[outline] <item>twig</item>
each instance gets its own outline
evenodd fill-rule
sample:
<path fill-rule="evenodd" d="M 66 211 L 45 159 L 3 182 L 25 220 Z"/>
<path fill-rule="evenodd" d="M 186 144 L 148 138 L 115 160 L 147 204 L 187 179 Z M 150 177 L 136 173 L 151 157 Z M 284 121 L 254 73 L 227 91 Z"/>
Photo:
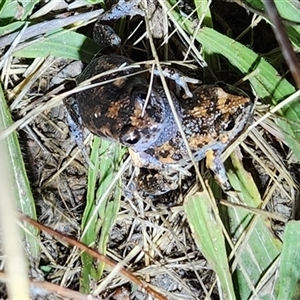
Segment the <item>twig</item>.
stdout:
<path fill-rule="evenodd" d="M 265 9 L 270 19 L 273 24 L 272 28 L 275 36 L 277 40 L 283 55 L 290 70 L 295 82 L 298 89 L 300 89 L 300 70 L 298 61 L 289 39 L 282 20 L 279 14 L 275 4 L 273 0 L 265 0 L 264 3 Z"/>

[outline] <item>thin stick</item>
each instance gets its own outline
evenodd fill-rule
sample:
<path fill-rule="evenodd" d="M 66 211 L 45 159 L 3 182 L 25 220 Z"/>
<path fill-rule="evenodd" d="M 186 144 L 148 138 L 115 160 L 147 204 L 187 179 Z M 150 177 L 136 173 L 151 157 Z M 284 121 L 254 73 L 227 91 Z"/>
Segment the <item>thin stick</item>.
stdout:
<path fill-rule="evenodd" d="M 69 237 L 62 234 L 57 231 L 50 228 L 21 214 L 18 215 L 20 219 L 29 223 L 38 228 L 59 239 L 68 243 L 68 244 L 76 247 L 83 251 L 92 257 L 96 258 L 102 261 L 109 266 L 113 268 L 117 265 L 113 260 L 89 247 L 82 243 L 74 239 Z M 167 298 L 162 295 L 149 286 L 148 284 L 142 281 L 135 276 L 124 268 L 121 268 L 120 271 L 121 274 L 132 282 L 139 286 L 149 294 L 153 296 L 155 299 L 162 300 L 167 300 Z"/>
<path fill-rule="evenodd" d="M 282 20 L 279 14 L 275 4 L 273 0 L 265 0 L 264 3 L 265 9 L 270 19 L 273 24 L 272 28 L 275 36 L 277 40 L 283 55 L 290 70 L 295 82 L 298 89 L 300 89 L 300 70 L 298 61 L 289 39 Z"/>

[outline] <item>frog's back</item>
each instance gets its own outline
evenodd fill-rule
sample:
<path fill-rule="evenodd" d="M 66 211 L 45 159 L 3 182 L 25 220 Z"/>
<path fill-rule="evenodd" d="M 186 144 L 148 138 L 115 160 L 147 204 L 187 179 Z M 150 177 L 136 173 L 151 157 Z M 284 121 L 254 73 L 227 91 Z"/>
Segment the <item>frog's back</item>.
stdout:
<path fill-rule="evenodd" d="M 181 99 L 182 115 L 181 124 L 191 150 L 196 161 L 202 160 L 208 151 L 212 150 L 220 155 L 228 146 L 243 130 L 247 124 L 251 115 L 252 107 L 252 103 L 249 97 L 241 91 L 229 85 L 219 83 L 214 85 L 204 85 L 197 88 L 193 93 L 193 97 L 188 99 Z M 145 151 L 152 155 L 163 164 L 168 165 L 179 165 L 183 167 L 191 163 L 185 144 L 179 131 L 176 135 L 167 142 L 158 147 Z"/>
<path fill-rule="evenodd" d="M 193 153 L 201 150 L 204 146 L 209 145 L 221 151 L 233 140 L 237 137 L 247 124 L 251 115 L 252 105 L 251 99 L 242 91 L 232 86 L 222 83 L 218 83 L 213 85 L 205 85 L 201 86 L 194 91 L 193 98 L 181 101 L 183 112 L 183 126 L 187 136 L 190 147 Z"/>

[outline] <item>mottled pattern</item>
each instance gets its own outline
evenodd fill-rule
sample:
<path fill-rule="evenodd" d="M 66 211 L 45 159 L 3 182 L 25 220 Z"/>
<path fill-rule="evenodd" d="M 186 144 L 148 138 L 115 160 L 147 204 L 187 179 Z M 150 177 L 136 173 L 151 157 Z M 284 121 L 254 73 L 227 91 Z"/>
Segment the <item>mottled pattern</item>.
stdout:
<path fill-rule="evenodd" d="M 100 56 L 92 61 L 78 79 L 79 83 L 98 74 L 111 71 L 109 75 L 105 75 L 92 81 L 92 83 L 101 83 L 102 85 L 78 93 L 76 100 L 81 118 L 85 126 L 94 134 L 120 143 L 130 148 L 130 152 L 138 173 L 136 183 L 138 188 L 152 194 L 161 194 L 177 187 L 178 183 L 178 173 L 189 174 L 188 170 L 192 164 L 185 145 L 175 122 L 165 94 L 161 86 L 154 82 L 146 102 L 149 86 L 149 80 L 146 74 L 135 74 L 140 68 L 130 68 L 125 71 L 116 71 L 121 67 L 128 66 L 134 62 L 124 57 L 112 54 Z M 230 188 L 224 168 L 219 156 L 244 128 L 250 116 L 252 105 L 248 96 L 234 87 L 221 83 L 213 85 L 202 85 L 194 90 L 192 98 L 178 100 L 173 94 L 173 100 L 190 148 L 196 161 L 200 161 L 207 155 L 207 166 L 213 171 L 221 186 L 225 190 Z M 145 171 L 140 172 L 139 167 Z"/>
<path fill-rule="evenodd" d="M 241 91 L 231 86 L 221 83 L 213 85 L 204 85 L 199 87 L 193 91 L 193 98 L 180 100 L 182 115 L 181 123 L 187 139 L 190 148 L 196 161 L 199 161 L 206 157 L 207 159 L 207 166 L 215 173 L 215 177 L 220 185 L 225 190 L 231 189 L 224 168 L 219 156 L 228 146 L 242 131 L 249 120 L 252 108 L 252 104 L 248 96 Z M 164 176 L 166 181 L 170 173 L 174 179 L 173 172 L 179 172 L 186 174 L 192 163 L 181 135 L 178 130 L 176 135 L 166 142 L 159 146 L 150 148 L 141 153 L 130 154 L 134 157 L 135 164 L 141 167 L 158 170 Z M 157 191 L 153 190 L 154 184 L 148 185 L 139 179 L 139 186 L 151 194 L 159 194 L 159 190 Z"/>
<path fill-rule="evenodd" d="M 77 79 L 78 83 L 91 79 L 91 83 L 99 85 L 84 90 L 78 93 L 75 100 L 65 102 L 68 107 L 72 120 L 89 129 L 94 134 L 121 143 L 129 148 L 129 152 L 136 167 L 136 188 L 154 195 L 162 194 L 178 187 L 178 174 L 188 175 L 192 164 L 182 137 L 179 131 L 164 91 L 155 78 L 150 86 L 150 76 L 148 71 L 136 66 L 132 66 L 134 60 L 115 54 L 111 54 L 112 49 L 121 42 L 111 29 L 104 27 L 98 22 L 96 26 L 96 34 L 103 50 L 101 54 L 96 56 Z M 213 171 L 218 182 L 225 191 L 231 188 L 223 165 L 220 159 L 220 155 L 241 132 L 247 123 L 251 114 L 252 104 L 248 96 L 240 90 L 228 85 L 221 83 L 213 85 L 202 85 L 191 91 L 186 83 L 199 83 L 197 79 L 188 78 L 183 74 L 165 66 L 162 71 L 162 75 L 172 80 L 183 89 L 189 98 L 184 99 L 171 93 L 172 100 L 180 120 L 190 148 L 196 161 L 200 161 L 206 156 L 207 167 Z M 83 136 L 75 130 L 72 131 L 79 137 Z M 108 35 L 108 42 L 104 40 L 103 35 Z M 160 73 L 155 68 L 154 77 Z M 84 145 L 79 141 L 78 145 Z"/>
<path fill-rule="evenodd" d="M 181 100 L 182 110 L 182 126 L 195 159 L 200 160 L 205 157 L 205 152 L 209 149 L 222 152 L 227 145 L 231 142 L 244 127 L 250 113 L 251 105 L 249 98 L 244 95 L 237 95 L 225 93 L 224 88 L 229 89 L 228 85 L 222 88 L 216 85 L 208 86 L 204 85 L 194 90 L 194 95 L 191 99 Z M 189 159 L 181 136 L 178 131 L 175 136 L 167 142 L 162 145 L 155 148 L 152 154 L 158 160 L 167 164 L 176 164 L 185 165 Z"/>

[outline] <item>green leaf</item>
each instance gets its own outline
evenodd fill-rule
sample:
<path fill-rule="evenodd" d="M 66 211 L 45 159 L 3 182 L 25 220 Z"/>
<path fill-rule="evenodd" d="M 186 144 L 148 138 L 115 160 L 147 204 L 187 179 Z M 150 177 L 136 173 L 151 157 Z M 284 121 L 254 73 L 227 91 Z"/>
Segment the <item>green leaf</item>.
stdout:
<path fill-rule="evenodd" d="M 285 20 L 288 20 L 292 22 L 299 23 L 300 18 L 300 12 L 298 4 L 296 4 L 296 2 L 285 0 L 274 0 L 274 2 L 276 6 L 280 16 Z M 249 7 L 256 11 L 265 12 L 264 5 L 263 1 L 259 0 L 246 0 L 242 1 Z"/>
<path fill-rule="evenodd" d="M 274 0 L 275 4 L 280 16 L 284 19 L 292 22 L 299 23 L 300 21 L 300 16 L 299 3 L 293 2 L 294 1 L 290 1 Z"/>
<path fill-rule="evenodd" d="M 14 20 L 18 21 L 25 20 L 31 13 L 35 5 L 41 1 L 39 0 L 30 0 L 32 1 L 24 0 L 0 0 L 0 25 L 1 27 L 10 24 Z"/>
<path fill-rule="evenodd" d="M 210 1 L 206 0 L 194 0 L 195 5 L 198 18 L 201 19 L 203 18 L 203 23 L 202 21 L 201 27 L 206 27 L 213 28 L 213 22 L 209 5 Z M 219 70 L 220 68 L 220 64 L 219 57 L 213 53 L 210 49 L 203 47 L 202 50 L 202 55 L 207 64 L 213 69 L 215 70 Z M 204 69 L 204 77 L 208 74 L 210 74 L 208 70 Z"/>
<path fill-rule="evenodd" d="M 276 299 L 300 299 L 300 286 L 299 282 L 300 276 L 300 221 L 291 221 L 286 224 L 284 232 L 283 245 L 280 261 L 279 275 L 277 282 L 277 295 Z"/>
<path fill-rule="evenodd" d="M 281 248 L 281 241 L 272 235 L 270 227 L 266 219 L 247 210 L 242 207 L 230 207 L 227 209 L 228 223 L 228 227 L 231 234 L 232 240 L 236 241 L 239 245 L 235 252 L 235 260 L 233 263 L 234 268 L 237 265 L 235 272 L 235 282 L 236 290 L 239 294 L 239 299 L 249 299 L 250 296 L 258 297 L 258 299 L 272 299 L 274 296 L 274 291 L 270 289 L 266 291 L 262 291 L 260 287 L 262 276 L 268 272 L 272 267 L 280 252 Z M 231 156 L 234 172 L 232 170 L 227 173 L 231 184 L 238 193 L 240 202 L 250 207 L 259 208 L 262 202 L 259 192 L 250 174 L 244 170 L 238 155 L 234 153 Z"/>
<path fill-rule="evenodd" d="M 11 33 L 15 31 L 20 30 L 22 29 L 26 22 L 22 21 L 18 21 L 9 24 L 5 26 L 0 27 L 0 36 L 3 36 Z"/>
<path fill-rule="evenodd" d="M 43 57 L 51 56 L 84 61 L 85 62 L 89 62 L 97 51 L 99 50 L 99 47 L 94 41 L 79 33 L 63 29 L 58 32 L 52 34 L 47 36 L 42 40 L 36 41 L 36 43 L 32 44 L 17 51 L 13 52 L 13 56 L 30 58 Z"/>
<path fill-rule="evenodd" d="M 23 214 L 35 220 L 37 219 L 34 199 L 32 194 L 23 159 L 23 157 L 17 135 L 14 131 L 6 139 L 7 146 L 10 158 L 10 171 L 14 181 L 13 188 L 15 195 L 15 199 L 19 209 Z M 38 262 L 40 258 L 39 235 L 39 231 L 33 226 L 28 223 L 24 223 L 25 230 L 23 234 L 26 246 L 26 249 L 34 263 Z M 10 111 L 9 111 L 5 97 L 0 85 L 0 132 L 13 124 Z"/>
<path fill-rule="evenodd" d="M 231 275 L 229 268 L 224 236 L 219 221 L 220 220 L 213 211 L 210 200 L 205 192 L 200 192 L 186 199 L 184 203 L 184 207 L 188 221 L 196 243 L 199 249 L 209 263 L 210 267 L 215 271 L 219 279 L 224 292 L 224 299 L 235 299 L 235 295 Z"/>

